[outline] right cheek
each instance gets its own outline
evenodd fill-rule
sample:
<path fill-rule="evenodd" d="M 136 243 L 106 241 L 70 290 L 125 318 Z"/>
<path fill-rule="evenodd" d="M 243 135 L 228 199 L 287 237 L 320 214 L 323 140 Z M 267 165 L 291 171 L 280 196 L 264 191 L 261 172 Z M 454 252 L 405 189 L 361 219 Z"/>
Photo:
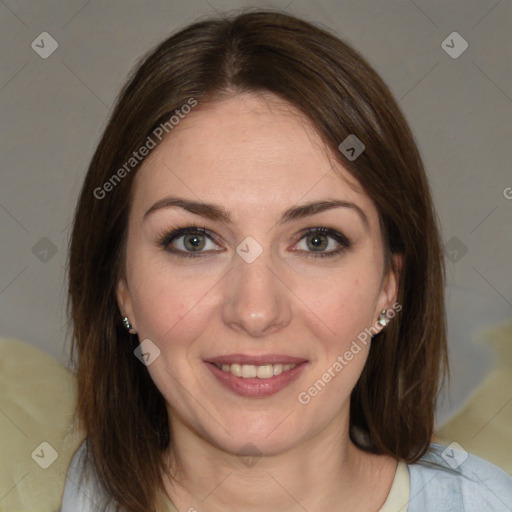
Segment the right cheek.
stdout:
<path fill-rule="evenodd" d="M 153 338 L 161 343 L 166 343 L 174 337 L 179 332 L 182 322 L 182 318 L 187 314 L 187 309 L 178 301 L 174 302 L 166 296 L 158 298 L 160 296 L 151 296 L 139 303 L 136 309 L 136 314 L 139 325 L 139 329 L 146 338 Z"/>

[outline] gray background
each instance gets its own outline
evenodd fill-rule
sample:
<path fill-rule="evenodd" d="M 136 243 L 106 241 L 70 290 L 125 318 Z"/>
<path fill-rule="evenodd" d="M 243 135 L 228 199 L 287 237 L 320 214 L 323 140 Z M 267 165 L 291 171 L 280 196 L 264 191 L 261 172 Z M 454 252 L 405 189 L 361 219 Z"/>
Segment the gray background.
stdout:
<path fill-rule="evenodd" d="M 278 8 L 331 28 L 365 56 L 391 88 L 412 127 L 427 168 L 446 246 L 448 278 L 448 324 L 453 383 L 439 404 L 438 425 L 457 411 L 493 365 L 493 353 L 477 343 L 485 329 L 510 320 L 512 304 L 511 254 L 512 244 L 512 189 L 510 116 L 512 109 L 511 62 L 512 5 L 510 0 L 431 1 L 427 0 L 319 1 L 289 0 L 264 3 L 220 0 L 158 1 L 44 1 L 0 0 L 0 30 L 2 41 L 0 92 L 2 158 L 1 163 L 0 218 L 1 262 L 0 271 L 0 336 L 25 340 L 66 363 L 69 348 L 65 311 L 66 289 L 65 270 L 70 221 L 84 174 L 116 95 L 139 56 L 179 28 L 206 14 L 252 6 Z M 48 32 L 58 43 L 57 51 L 44 60 L 30 45 L 43 32 Z M 440 45 L 455 30 L 468 42 L 468 49 L 454 60 Z"/>

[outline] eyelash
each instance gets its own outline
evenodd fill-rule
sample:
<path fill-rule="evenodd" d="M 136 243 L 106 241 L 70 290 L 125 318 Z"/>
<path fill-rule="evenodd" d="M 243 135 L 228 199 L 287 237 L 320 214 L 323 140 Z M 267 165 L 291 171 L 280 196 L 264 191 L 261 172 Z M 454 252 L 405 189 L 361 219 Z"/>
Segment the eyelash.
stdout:
<path fill-rule="evenodd" d="M 187 234 L 198 234 L 206 236 L 216 243 L 214 234 L 205 227 L 191 224 L 180 228 L 171 228 L 171 231 L 165 230 L 158 236 L 157 245 L 166 251 L 174 254 L 179 257 L 192 258 L 202 257 L 205 253 L 201 251 L 185 251 L 173 249 L 169 249 L 169 245 L 175 240 Z M 350 239 L 341 233 L 331 228 L 319 227 L 308 228 L 300 232 L 297 236 L 297 243 L 307 236 L 312 234 L 329 236 L 337 241 L 343 247 L 329 252 L 312 252 L 305 257 L 319 258 L 332 257 L 338 255 L 351 247 L 352 243 Z"/>

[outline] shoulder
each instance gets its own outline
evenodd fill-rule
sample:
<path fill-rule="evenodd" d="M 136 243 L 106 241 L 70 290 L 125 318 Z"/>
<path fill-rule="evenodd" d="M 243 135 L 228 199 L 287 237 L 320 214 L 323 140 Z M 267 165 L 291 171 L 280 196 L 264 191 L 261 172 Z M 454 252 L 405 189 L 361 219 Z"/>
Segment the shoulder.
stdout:
<path fill-rule="evenodd" d="M 67 471 L 60 512 L 96 512 L 103 509 L 101 500 L 103 496 L 92 473 L 87 466 L 86 461 L 87 438 L 79 447 L 73 456 Z"/>
<path fill-rule="evenodd" d="M 512 477 L 500 468 L 488 461 L 465 451 L 456 442 L 447 446 L 431 443 L 427 452 L 415 463 L 407 465 L 410 477 L 410 495 L 408 512 L 436 510 L 463 510 L 467 512 L 479 512 L 483 510 L 496 511 L 510 511 L 512 503 Z"/>

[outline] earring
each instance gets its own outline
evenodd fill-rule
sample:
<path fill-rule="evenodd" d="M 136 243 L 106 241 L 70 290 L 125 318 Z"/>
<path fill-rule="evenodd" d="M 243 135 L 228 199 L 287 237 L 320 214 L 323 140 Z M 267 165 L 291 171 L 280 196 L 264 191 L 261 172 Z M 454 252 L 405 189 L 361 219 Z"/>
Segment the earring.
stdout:
<path fill-rule="evenodd" d="M 389 323 L 389 319 L 387 317 L 387 309 L 383 309 L 385 310 L 382 310 L 379 316 L 377 321 L 380 325 L 384 327 Z"/>
<path fill-rule="evenodd" d="M 125 316 L 124 318 L 123 316 L 122 322 L 124 326 L 129 333 L 132 334 L 136 334 L 136 332 L 130 322 L 128 318 Z"/>

